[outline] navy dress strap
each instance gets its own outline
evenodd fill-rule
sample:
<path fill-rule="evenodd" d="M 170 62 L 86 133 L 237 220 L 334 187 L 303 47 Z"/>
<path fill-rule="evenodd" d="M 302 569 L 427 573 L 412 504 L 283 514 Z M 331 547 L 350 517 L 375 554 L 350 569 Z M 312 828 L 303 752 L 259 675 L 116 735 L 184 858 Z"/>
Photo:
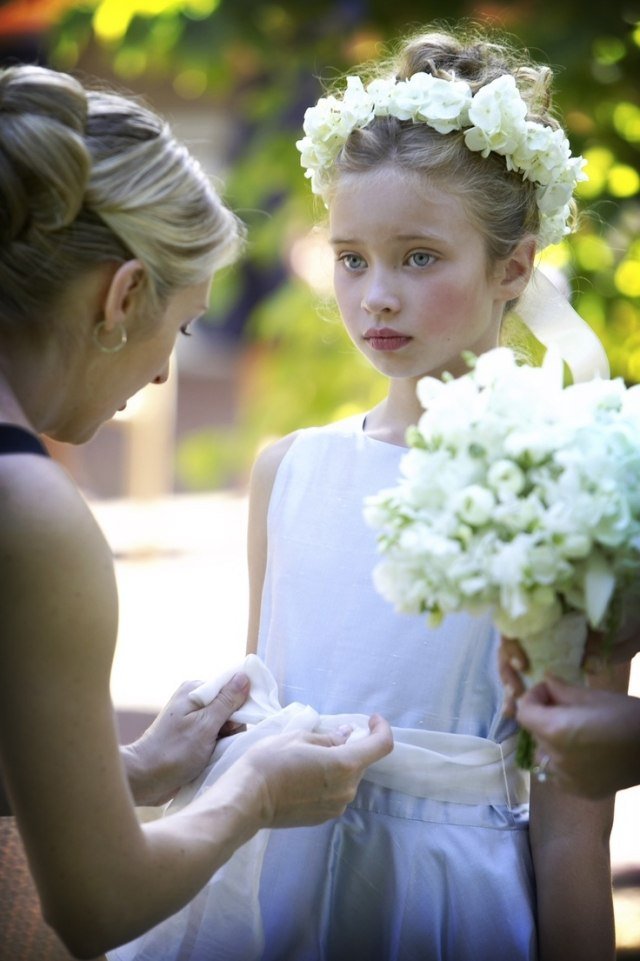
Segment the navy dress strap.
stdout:
<path fill-rule="evenodd" d="M 36 435 L 22 427 L 16 425 L 4 423 L 0 425 L 0 455 L 5 454 L 14 454 L 31 453 L 49 457 L 48 452 L 42 443 Z"/>

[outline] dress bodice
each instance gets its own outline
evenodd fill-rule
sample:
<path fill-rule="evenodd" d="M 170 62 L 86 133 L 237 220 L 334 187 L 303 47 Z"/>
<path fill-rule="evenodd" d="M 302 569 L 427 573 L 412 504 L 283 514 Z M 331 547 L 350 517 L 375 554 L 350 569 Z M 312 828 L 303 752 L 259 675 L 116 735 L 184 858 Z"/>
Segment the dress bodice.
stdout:
<path fill-rule="evenodd" d="M 497 634 L 488 615 L 450 614 L 438 628 L 430 628 L 426 617 L 400 614 L 376 592 L 371 575 L 377 560 L 375 533 L 363 519 L 363 498 L 397 482 L 404 448 L 373 440 L 363 432 L 362 417 L 353 417 L 334 425 L 300 431 L 280 465 L 273 488 L 268 516 L 268 559 L 262 603 L 261 628 L 258 651 L 277 679 L 282 703 L 297 701 L 313 704 L 321 713 L 380 712 L 395 726 L 463 733 L 501 741 L 514 727 L 501 717 L 502 690 L 497 671 Z"/>

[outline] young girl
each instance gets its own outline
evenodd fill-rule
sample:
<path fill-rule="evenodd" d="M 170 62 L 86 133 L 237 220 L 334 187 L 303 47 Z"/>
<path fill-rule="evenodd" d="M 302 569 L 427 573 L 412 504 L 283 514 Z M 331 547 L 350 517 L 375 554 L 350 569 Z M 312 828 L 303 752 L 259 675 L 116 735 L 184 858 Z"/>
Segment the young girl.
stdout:
<path fill-rule="evenodd" d="M 391 381 L 387 398 L 373 410 L 339 423 L 300 431 L 267 448 L 256 463 L 251 486 L 249 529 L 251 609 L 248 658 L 267 717 L 282 704 L 284 722 L 307 715 L 308 705 L 324 716 L 382 713 L 393 723 L 394 753 L 368 771 L 345 815 L 325 825 L 270 834 L 259 877 L 240 864 L 217 875 L 208 900 L 198 897 L 184 914 L 117 960 L 225 959 L 281 961 L 605 961 L 615 956 L 608 847 L 613 805 L 565 797 L 550 781 L 533 784 L 529 830 L 527 783 L 514 761 L 515 722 L 502 716 L 503 692 L 497 669 L 497 634 L 489 616 L 450 615 L 438 629 L 429 629 L 425 618 L 400 615 L 374 591 L 375 536 L 362 519 L 364 498 L 397 482 L 407 429 L 421 414 L 415 391 L 420 376 L 465 373 L 462 351 L 480 353 L 496 345 L 505 310 L 529 285 L 536 248 L 563 236 L 582 162 L 571 157 L 564 135 L 548 114 L 548 71 L 530 67 L 502 48 L 474 39 L 468 45 L 437 33 L 409 41 L 394 64 L 367 87 L 351 77 L 346 90 L 307 114 L 301 150 L 315 190 L 327 201 L 335 260 L 335 289 L 343 319 L 357 348 Z M 259 901 L 263 937 L 249 906 Z M 251 945 L 240 942 L 252 928 Z M 260 724 L 239 738 L 255 736 Z"/>
<path fill-rule="evenodd" d="M 549 108 L 550 70 L 529 64 L 515 52 L 472 36 L 467 43 L 440 32 L 410 38 L 394 63 L 364 81 L 350 77 L 345 89 L 307 113 L 300 153 L 313 187 L 328 206 L 330 239 L 335 255 L 335 290 L 342 318 L 356 347 L 390 382 L 387 398 L 365 415 L 286 436 L 259 456 L 252 479 L 249 542 L 251 597 L 249 643 L 275 675 L 282 704 L 300 700 L 325 713 L 381 711 L 393 724 L 396 744 L 404 738 L 427 750 L 417 764 L 427 764 L 431 748 L 451 761 L 452 781 L 456 744 L 470 736 L 501 754 L 493 785 L 480 784 L 471 768 L 456 797 L 446 796 L 437 772 L 425 766 L 426 790 L 407 793 L 366 781 L 343 817 L 322 827 L 283 832 L 269 840 L 259 889 L 266 939 L 263 961 L 459 961 L 607 959 L 615 957 L 608 844 L 613 803 L 584 801 L 565 795 L 550 781 L 532 784 L 529 824 L 512 754 L 514 723 L 502 714 L 503 694 L 496 667 L 497 635 L 489 617 L 450 615 L 438 629 L 429 629 L 424 618 L 399 615 L 374 591 L 375 537 L 361 516 L 364 497 L 397 482 L 407 427 L 420 417 L 415 385 L 422 375 L 464 374 L 463 350 L 478 354 L 497 345 L 503 315 L 529 285 L 536 251 L 569 231 L 572 191 L 582 172 Z"/>

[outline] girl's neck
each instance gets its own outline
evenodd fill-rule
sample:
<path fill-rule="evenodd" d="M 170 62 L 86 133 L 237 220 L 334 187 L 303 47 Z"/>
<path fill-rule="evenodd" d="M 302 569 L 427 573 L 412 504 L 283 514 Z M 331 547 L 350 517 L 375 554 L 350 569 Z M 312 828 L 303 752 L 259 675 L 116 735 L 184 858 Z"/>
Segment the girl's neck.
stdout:
<path fill-rule="evenodd" d="M 406 434 L 407 428 L 416 423 L 423 412 L 416 394 L 417 379 L 397 380 L 393 379 L 390 384 L 390 388 L 386 398 L 382 401 L 367 414 L 364 430 L 366 434 L 376 440 L 399 446 L 406 446 Z"/>

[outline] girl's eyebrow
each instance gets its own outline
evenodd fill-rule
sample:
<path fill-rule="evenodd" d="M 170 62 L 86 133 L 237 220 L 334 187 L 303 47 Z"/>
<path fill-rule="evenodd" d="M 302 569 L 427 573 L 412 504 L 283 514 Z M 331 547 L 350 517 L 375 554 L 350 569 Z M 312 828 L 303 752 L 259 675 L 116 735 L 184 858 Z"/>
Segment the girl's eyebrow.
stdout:
<path fill-rule="evenodd" d="M 395 235 L 389 239 L 393 241 L 408 242 L 421 242 L 436 241 L 443 242 L 445 238 L 434 232 L 421 234 L 403 234 Z M 363 242 L 353 238 L 346 238 L 346 239 L 330 237 L 328 242 L 332 245 L 356 245 Z"/>

